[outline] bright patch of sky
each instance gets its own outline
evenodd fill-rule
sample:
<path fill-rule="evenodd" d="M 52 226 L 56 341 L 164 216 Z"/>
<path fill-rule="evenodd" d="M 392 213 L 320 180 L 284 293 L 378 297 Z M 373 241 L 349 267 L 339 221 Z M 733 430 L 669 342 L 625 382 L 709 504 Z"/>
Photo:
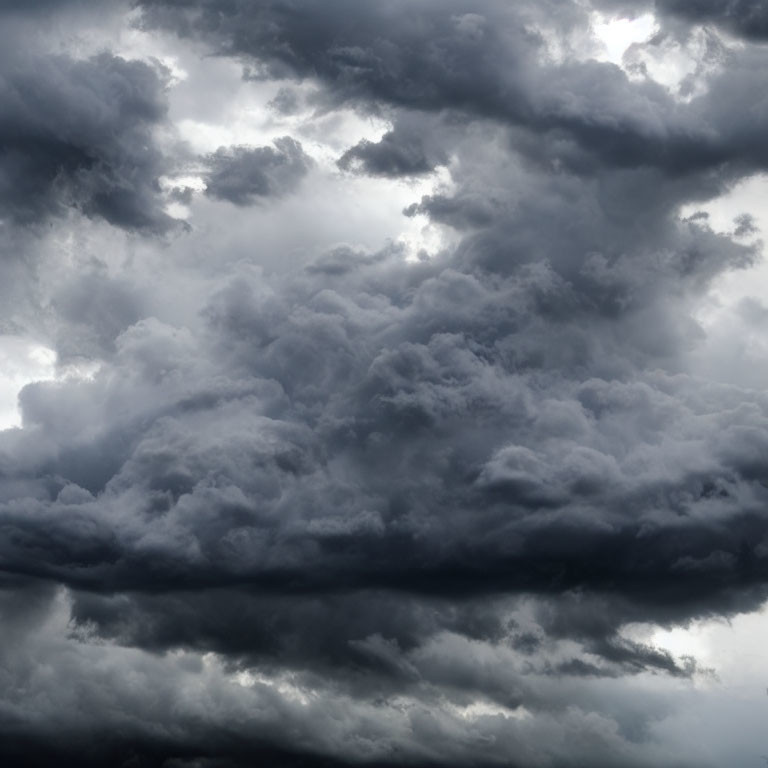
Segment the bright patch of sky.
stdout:
<path fill-rule="evenodd" d="M 752 218 L 754 231 L 745 230 L 741 241 L 748 242 L 764 238 L 768 232 L 768 176 L 760 174 L 747 179 L 733 187 L 727 194 L 706 203 L 692 204 L 683 208 L 680 215 L 685 218 L 701 213 L 706 214 L 708 225 L 717 232 L 734 233 L 739 228 L 738 218 L 746 214 Z M 719 276 L 713 287 L 711 304 L 703 319 L 714 319 L 720 310 L 748 295 L 764 296 L 768 287 L 768 266 L 763 258 L 750 269 L 728 271 Z"/>
<path fill-rule="evenodd" d="M 670 35 L 660 36 L 658 23 L 652 14 L 645 14 L 632 18 L 611 17 L 596 13 L 592 17 L 592 33 L 598 45 L 597 50 L 589 49 L 588 56 L 599 61 L 611 62 L 622 68 L 630 78 L 635 80 L 650 79 L 664 86 L 680 101 L 687 102 L 706 91 L 706 80 L 722 63 L 722 53 L 728 48 L 738 47 L 739 43 L 727 39 L 711 29 L 701 28 L 693 29 L 688 37 L 683 42 Z"/>
<path fill-rule="evenodd" d="M 725 195 L 711 201 L 685 206 L 680 213 L 682 218 L 696 217 L 704 225 L 735 238 L 739 242 L 756 247 L 754 263 L 750 266 L 725 270 L 716 277 L 695 313 L 695 318 L 704 332 L 704 337 L 692 355 L 693 372 L 721 382 L 764 390 L 768 385 L 768 305 L 765 298 L 768 293 L 768 264 L 765 258 L 763 243 L 768 228 L 768 176 L 756 175 L 738 184 Z"/>
<path fill-rule="evenodd" d="M 599 60 L 609 61 L 620 66 L 625 53 L 632 44 L 645 42 L 651 38 L 658 29 L 655 18 L 652 14 L 646 14 L 633 18 L 612 18 L 599 14 L 594 14 L 593 29 L 594 34 L 602 46 L 603 52 L 595 57 Z"/>
<path fill-rule="evenodd" d="M 0 430 L 21 426 L 21 419 L 18 407 L 18 394 L 25 385 L 35 381 L 55 379 L 55 371 L 56 355 L 54 351 L 32 340 L 17 336 L 4 335 L 0 337 Z"/>

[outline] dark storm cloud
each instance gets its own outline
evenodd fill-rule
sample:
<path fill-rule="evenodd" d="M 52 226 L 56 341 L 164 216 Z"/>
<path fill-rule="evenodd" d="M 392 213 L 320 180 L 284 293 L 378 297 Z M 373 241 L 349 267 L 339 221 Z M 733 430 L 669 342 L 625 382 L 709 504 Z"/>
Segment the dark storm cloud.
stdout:
<path fill-rule="evenodd" d="M 0 214 L 20 224 L 36 224 L 73 208 L 128 230 L 163 231 L 175 222 L 163 212 L 158 178 L 166 169 L 166 165 L 152 132 L 166 120 L 165 75 L 156 67 L 104 53 L 88 59 L 76 60 L 67 56 L 15 55 L 4 53 L 4 72 L 0 79 Z"/>
<path fill-rule="evenodd" d="M 271 279 L 250 268 L 220 279 L 203 312 L 204 326 L 196 333 L 144 319 L 118 335 L 112 360 L 92 381 L 32 385 L 22 392 L 25 431 L 3 433 L 2 561 L 5 570 L 75 586 L 72 622 L 97 637 L 152 650 L 216 651 L 235 666 L 277 674 L 286 667 L 308 689 L 343 691 L 353 712 L 383 694 L 410 697 L 431 714 L 446 694 L 458 705 L 479 699 L 513 709 L 523 704 L 539 723 L 566 716 L 577 693 L 554 695 L 545 680 L 585 685 L 651 670 L 678 677 L 695 672 L 668 655 L 620 636 L 625 621 L 672 620 L 756 606 L 764 594 L 762 487 L 750 452 L 740 449 L 750 428 L 759 441 L 766 406 L 734 388 L 705 388 L 689 377 L 642 372 L 687 343 L 671 332 L 686 309 L 668 305 L 743 251 L 700 224 L 668 222 L 658 235 L 681 250 L 711 251 L 711 259 L 659 261 L 650 269 L 599 261 L 581 282 L 567 282 L 560 233 L 540 241 L 552 263 L 479 268 L 470 245 L 426 263 L 406 265 L 395 247 L 372 255 L 338 248 L 304 270 Z M 508 725 L 491 728 L 501 747 L 478 749 L 459 720 L 424 730 L 412 721 L 401 753 L 416 763 L 425 748 L 441 764 L 493 764 L 531 738 Z M 233 755 L 213 719 L 192 738 L 177 716 L 172 725 L 183 741 L 145 742 L 140 732 L 131 736 L 141 755 Z M 315 710 L 287 715 L 293 728 L 309 728 L 307 752 L 356 758 L 351 745 L 323 746 Z M 638 713 L 588 699 L 584 706 L 628 733 L 653 719 L 656 705 Z M 624 735 L 579 754 L 632 764 L 655 764 L 651 743 L 637 740 L 647 759 L 629 758 Z M 552 598 L 556 611 L 525 620 L 505 600 L 531 593 Z M 247 756 L 294 742 L 285 729 L 266 725 L 271 737 L 240 747 Z M 536 737 L 534 753 L 566 766 L 566 755 Z M 386 754 L 392 736 L 380 731 L 372 741 Z M 585 237 L 609 231 L 584 217 Z M 562 643 L 578 643 L 581 664 L 575 664 Z M 537 206 L 522 208 L 511 225 L 530 219 Z M 520 635 L 541 643 L 535 657 Z M 75 719 L 61 727 L 70 737 L 80 727 Z M 568 727 L 593 732 L 587 720 Z"/>
<path fill-rule="evenodd" d="M 763 139 L 767 117 L 747 95 L 759 87 L 765 54 L 758 49 L 731 55 L 733 65 L 712 82 L 712 91 L 682 105 L 662 86 L 649 81 L 634 84 L 616 65 L 590 61 L 547 62 L 539 25 L 588 26 L 587 12 L 570 4 L 510 5 L 489 0 L 475 5 L 471 14 L 460 3 L 399 3 L 355 5 L 346 0 L 325 3 L 309 2 L 296 14 L 288 2 L 249 4 L 187 0 L 177 3 L 149 0 L 142 3 L 145 25 L 171 28 L 182 35 L 201 37 L 221 53 L 254 58 L 264 68 L 264 76 L 314 78 L 323 83 L 330 101 L 351 103 L 376 112 L 389 105 L 402 110 L 453 111 L 480 119 L 493 119 L 550 137 L 559 147 L 560 160 L 584 169 L 596 165 L 657 168 L 671 175 L 722 169 L 726 166 L 765 168 L 767 159 Z M 343 163 L 356 161 L 375 174 L 422 172 L 435 163 L 422 158 L 416 131 L 394 132 L 377 145 L 362 144 L 350 150 Z"/>
<path fill-rule="evenodd" d="M 658 12 L 674 16 L 689 22 L 718 25 L 735 34 L 749 39 L 764 40 L 768 39 L 768 7 L 760 0 L 656 0 L 655 6 Z"/>
<path fill-rule="evenodd" d="M 156 321 L 140 321 L 118 337 L 115 371 L 88 384 L 34 385 L 21 397 L 29 435 L 7 434 L 7 473 L 35 489 L 6 509 L 6 567 L 77 584 L 131 589 L 248 583 L 278 592 L 343 590 L 348 584 L 443 594 L 510 591 L 617 590 L 644 604 L 649 618 L 670 599 L 682 616 L 743 599 L 758 601 L 765 568 L 749 548 L 763 536 L 759 469 L 739 447 L 745 436 L 729 414 L 727 430 L 708 422 L 742 395 L 725 391 L 708 392 L 703 404 L 686 406 L 688 380 L 639 374 L 643 368 L 674 359 L 688 346 L 685 297 L 726 266 L 748 259 L 751 252 L 699 224 L 675 222 L 655 199 L 635 214 L 651 234 L 626 253 L 609 249 L 627 234 L 624 215 L 606 210 L 602 185 L 582 186 L 577 199 L 561 176 L 556 190 L 535 174 L 521 187 L 528 201 L 511 213 L 517 189 L 505 189 L 508 200 L 450 257 L 420 266 L 403 265 L 396 250 L 367 257 L 336 251 L 305 272 L 273 285 L 250 274 L 228 281 L 208 303 L 206 334 L 198 339 Z M 638 177 L 622 172 L 603 181 L 616 198 L 639 195 Z M 104 408 L 102 427 L 79 437 L 94 407 Z M 572 223 L 566 233 L 544 225 L 554 211 Z M 670 456 L 648 453 L 664 434 Z M 120 420 L 107 416 L 110 402 L 122 402 Z M 80 299 L 71 304 L 82 314 L 99 310 Z M 579 264 L 579 254 L 601 246 L 606 250 Z M 712 515 L 690 517 L 687 508 L 712 508 Z M 137 514 L 147 532 L 137 537 L 132 522 Z M 507 173 L 493 151 L 493 174 Z M 690 454 L 683 447 L 693 438 L 701 448 Z M 37 443 L 40 432 L 55 444 Z M 618 612 L 609 634 L 623 621 Z"/>
<path fill-rule="evenodd" d="M 87 6 L 87 0 L 0 0 L 0 13 L 4 13 L 24 15 L 34 15 L 59 11 L 68 6 Z"/>
<path fill-rule="evenodd" d="M 277 671 L 286 666 L 308 683 L 330 677 L 335 687 L 362 699 L 373 693 L 429 696 L 429 689 L 449 689 L 457 696 L 487 697 L 503 706 L 560 707 L 559 703 L 537 699 L 536 684 L 523 670 L 543 675 L 620 677 L 649 671 L 687 678 L 700 671 L 693 660 L 679 661 L 666 652 L 615 634 L 561 636 L 545 615 L 518 632 L 515 601 L 503 598 L 457 600 L 452 596 L 421 596 L 398 592 L 364 590 L 340 594 L 266 595 L 244 589 L 219 589 L 159 594 L 102 595 L 82 592 L 75 594 L 72 622 L 116 643 L 157 651 L 184 648 L 200 652 L 213 651 L 229 658 L 234 667 Z M 500 654 L 515 665 L 504 681 L 494 686 L 477 675 L 452 676 L 444 666 L 446 651 L 440 647 L 447 636 Z M 587 668 L 563 660 L 562 640 L 579 641 L 581 653 L 591 659 Z"/>
<path fill-rule="evenodd" d="M 168 655 L 144 654 L 95 640 L 88 627 L 67 638 L 55 631 L 66 619 L 66 605 L 58 594 L 40 587 L 15 588 L 12 600 L 0 598 L 5 614 L 14 620 L 15 635 L 0 645 L 5 679 L 1 755 L 19 765 L 44 765 L 53 760 L 80 760 L 83 765 L 149 765 L 252 764 L 260 758 L 298 765 L 508 765 L 513 754 L 522 766 L 544 759 L 566 766 L 573 757 L 597 756 L 595 764 L 608 766 L 615 760 L 627 765 L 688 764 L 669 760 L 643 737 L 642 729 L 659 702 L 652 696 L 629 705 L 612 697 L 584 691 L 594 710 L 577 711 L 562 693 L 548 683 L 552 673 L 545 669 L 538 681 L 521 682 L 512 657 L 502 649 L 479 649 L 458 636 L 447 635 L 420 649 L 407 649 L 377 634 L 354 643 L 348 655 L 375 660 L 391 679 L 399 664 L 411 677 L 412 689 L 394 707 L 381 698 L 388 688 L 364 683 L 347 692 L 319 677 L 281 676 L 280 669 L 263 668 L 255 678 L 233 685 L 225 680 L 220 662 L 181 650 Z M 469 721 L 459 713 L 473 699 L 471 690 L 488 692 L 511 705 L 523 695 L 541 718 L 488 715 Z M 321 640 L 326 628 L 321 604 L 312 611 Z M 440 711 L 447 695 L 459 712 Z M 41 658 L 57 659 L 39 675 Z M 565 687 L 585 684 L 577 675 Z M 244 624 L 257 617 L 245 615 Z"/>
<path fill-rule="evenodd" d="M 411 688 L 429 672 L 415 668 L 413 659 L 420 648 L 446 631 L 478 641 L 498 643 L 505 640 L 509 631 L 501 617 L 498 601 L 463 602 L 365 590 L 350 593 L 295 595 L 286 594 L 268 595 L 227 588 L 160 594 L 103 595 L 81 592 L 75 596 L 72 620 L 122 644 L 160 650 L 180 647 L 221 653 L 242 665 L 260 665 L 277 670 L 281 664 L 310 675 L 332 673 L 336 685 L 364 695 L 374 688 L 393 691 Z"/>
<path fill-rule="evenodd" d="M 392 133 L 388 133 L 377 143 L 363 140 L 345 153 L 338 162 L 340 168 L 347 170 L 354 168 L 359 169 L 371 175 L 394 176 L 404 176 L 424 174 L 433 170 L 434 164 L 429 162 L 418 142 L 405 144 L 397 139 Z"/>
<path fill-rule="evenodd" d="M 470 275 L 438 261 L 422 266 L 399 265 L 395 251 L 349 273 L 305 273 L 268 289 L 259 276 L 234 278 L 215 295 L 207 309 L 208 335 L 196 338 L 155 321 L 140 321 L 119 336 L 111 369 L 90 383 L 34 384 L 21 393 L 26 433 L 4 433 L 4 471 L 13 495 L 28 482 L 25 498 L 9 498 L 2 515 L 5 569 L 88 586 L 128 589 L 249 584 L 262 591 L 331 592 L 353 585 L 438 594 L 559 591 L 580 588 L 620 592 L 644 606 L 648 618 L 674 604 L 682 617 L 743 598 L 750 604 L 760 596 L 766 568 L 759 544 L 765 535 L 763 475 L 750 444 L 762 444 L 763 405 L 759 399 L 740 415 L 738 390 L 698 391 L 692 379 L 636 371 L 672 354 L 684 340 L 658 337 L 666 322 L 677 323 L 660 289 L 654 288 L 659 326 L 650 330 L 648 306 L 616 303 L 607 313 L 589 297 L 595 286 L 587 279 L 580 294 L 553 272 L 522 268 L 514 277 Z M 620 276 L 637 293 L 669 274 L 686 280 L 673 263 L 670 272 Z M 111 402 L 122 402 L 119 420 L 108 414 Z M 94 408 L 104 413 L 97 432 L 92 428 Z M 623 347 L 636 336 L 633 362 Z"/>
<path fill-rule="evenodd" d="M 220 148 L 206 159 L 209 169 L 205 177 L 206 187 L 205 193 L 210 197 L 231 202 L 240 206 L 250 205 L 261 199 L 280 197 L 296 189 L 313 164 L 311 158 L 304 152 L 300 142 L 286 136 L 274 141 L 274 147 L 244 147 Z"/>
<path fill-rule="evenodd" d="M 281 2 L 253 5 L 242 3 L 190 2 L 168 3 L 153 0 L 141 3 L 145 24 L 165 26 L 184 35 L 203 36 L 222 53 L 254 57 L 264 76 L 316 77 L 330 86 L 330 98 L 359 101 L 375 111 L 390 103 L 422 110 L 462 107 L 478 114 L 520 116 L 528 110 L 527 98 L 520 86 L 530 74 L 528 57 L 538 51 L 540 40 L 522 27 L 524 22 L 539 20 L 558 6 L 559 13 L 552 15 L 558 24 L 585 24 L 585 17 L 569 4 L 542 3 L 537 7 L 521 6 L 519 12 L 497 2 L 480 2 L 471 14 L 460 2 L 395 3 L 363 6 L 344 0 L 329 3 L 309 2 L 297 14 L 290 3 Z"/>
<path fill-rule="evenodd" d="M 702 95 L 683 103 L 652 81 L 635 82 L 612 64 L 547 59 L 544 32 L 588 24 L 584 9 L 567 3 L 478 3 L 470 14 L 456 2 L 182 2 L 143 2 L 145 28 L 170 27 L 256 68 L 254 78 L 316 78 L 322 110 L 348 104 L 392 121 L 379 142 L 359 142 L 340 158 L 341 168 L 381 177 L 414 176 L 448 165 L 452 183 L 412 202 L 405 211 L 451 229 L 457 245 L 410 263 L 396 244 L 372 252 L 344 245 L 270 275 L 191 232 L 190 258 L 178 263 L 172 287 L 185 312 L 164 314 L 162 285 L 138 281 L 132 264 L 114 274 L 96 265 L 55 281 L 46 308 L 60 324 L 52 342 L 63 357 L 95 356 L 102 366 L 93 376 L 30 384 L 19 395 L 24 428 L 0 432 L 0 566 L 11 584 L 0 599 L 12 637 L 0 643 L 7 694 L 2 700 L 5 755 L 31 765 L 79 757 L 84 763 L 248 765 L 258 760 L 300 765 L 510 765 L 668 766 L 697 764 L 699 758 L 659 746 L 652 726 L 668 712 L 654 696 L 606 687 L 634 675 L 687 678 L 706 671 L 626 633 L 629 625 L 679 622 L 755 609 L 768 595 L 768 398 L 761 392 L 697 377 L 690 360 L 707 339 L 693 312 L 715 277 L 757 259 L 753 222 L 740 218 L 732 234 L 716 233 L 701 214 L 680 219 L 682 205 L 710 199 L 765 162 L 765 115 L 753 99 L 765 53 L 754 46 L 733 52 Z M 15 86 L 9 144 L 31 176 L 5 203 L 17 222 L 38 221 L 70 204 L 125 228 L 162 229 L 156 180 L 165 166 L 151 138 L 166 117 L 162 77 L 149 66 L 106 55 L 83 61 L 45 59 L 30 87 Z M 285 136 L 272 147 L 224 147 L 206 158 L 206 195 L 242 206 L 300 190 L 311 163 L 298 142 Z M 764 309 L 753 302 L 739 307 L 745 323 L 761 324 Z M 286 115 L 297 106 L 283 91 L 272 107 Z M 42 658 L 57 658 L 48 676 L 35 674 Z M 177 187 L 169 197 L 189 203 L 192 195 Z M 39 103 L 60 117 L 48 124 Z"/>

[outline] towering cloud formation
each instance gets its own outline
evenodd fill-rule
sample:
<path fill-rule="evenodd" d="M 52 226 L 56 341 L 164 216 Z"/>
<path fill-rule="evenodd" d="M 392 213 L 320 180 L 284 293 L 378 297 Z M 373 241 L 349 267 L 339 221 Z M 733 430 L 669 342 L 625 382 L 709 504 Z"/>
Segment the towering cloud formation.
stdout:
<path fill-rule="evenodd" d="M 722 755 L 703 728 L 692 741 L 679 717 L 694 683 L 712 675 L 697 659 L 658 648 L 637 629 L 757 610 L 768 594 L 768 398 L 760 391 L 701 372 L 708 337 L 695 315 L 716 278 L 759 259 L 754 223 L 743 216 L 724 234 L 682 208 L 712 199 L 766 166 L 766 110 L 754 97 L 767 62 L 762 46 L 721 44 L 721 58 L 693 97 L 596 59 L 585 3 L 437 2 L 144 0 L 123 23 L 161 52 L 142 61 L 112 53 L 11 52 L 0 92 L 0 201 L 49 337 L 64 362 L 86 357 L 100 366 L 94 374 L 29 384 L 19 395 L 24 428 L 0 432 L 0 598 L 7 632 L 0 644 L 2 754 L 15 764 L 245 766 L 264 761 L 282 765 L 716 766 Z M 248 80 L 273 90 L 264 141 L 215 142 L 207 154 L 184 147 L 169 66 L 210 53 L 248 68 Z M 403 208 L 402 226 L 425 220 L 445 234 L 442 248 L 410 254 L 394 239 L 371 248 L 340 244 L 313 210 L 348 184 L 385 196 L 417 180 L 434 180 Z M 679 35 L 681 19 L 759 38 L 760 11 L 751 4 L 656 3 L 661 35 Z M 351 114 L 390 123 L 381 137 L 357 137 L 332 157 L 316 126 Z M 287 245 L 269 261 L 258 258 L 265 209 Z M 174 222 L 164 208 L 174 197 L 190 210 L 189 227 L 168 238 Z M 760 326 L 767 309 L 751 298 L 739 315 Z M 293 231 L 311 226 L 312 248 L 290 248 Z M 745 740 L 732 764 L 748 766 L 753 742 Z M 309 117 L 285 80 L 305 90 Z M 82 254 L 65 250 L 66 236 L 81 238 Z M 595 9 L 622 13 L 622 3 L 595 2 Z"/>

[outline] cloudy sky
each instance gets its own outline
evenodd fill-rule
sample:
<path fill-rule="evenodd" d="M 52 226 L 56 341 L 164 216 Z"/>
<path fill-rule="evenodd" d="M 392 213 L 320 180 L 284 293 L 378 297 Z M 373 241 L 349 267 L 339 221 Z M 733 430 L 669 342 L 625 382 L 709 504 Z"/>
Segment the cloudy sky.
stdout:
<path fill-rule="evenodd" d="M 768 224 L 768 4 L 754 0 L 0 0 L 0 758 L 4 765 L 151 768 L 246 768 L 250 766 L 412 768 L 759 768 L 768 752 L 768 435 L 768 278 L 761 237 Z"/>

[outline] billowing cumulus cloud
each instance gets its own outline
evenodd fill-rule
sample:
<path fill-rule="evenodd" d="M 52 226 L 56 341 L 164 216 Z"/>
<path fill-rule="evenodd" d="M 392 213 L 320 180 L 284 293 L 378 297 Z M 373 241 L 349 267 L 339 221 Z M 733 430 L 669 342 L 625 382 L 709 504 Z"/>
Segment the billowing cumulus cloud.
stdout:
<path fill-rule="evenodd" d="M 474 3 L 235 2 L 146 0 L 121 18 L 123 49 L 91 55 L 19 52 L 6 78 L 6 189 L 0 196 L 27 297 L 3 318 L 58 353 L 57 377 L 28 383 L 19 394 L 22 427 L 0 432 L 0 607 L 7 630 L 0 645 L 2 755 L 13 764 L 205 766 L 287 765 L 540 766 L 747 766 L 759 750 L 759 727 L 735 745 L 719 725 L 727 708 L 750 720 L 736 693 L 717 709 L 703 693 L 719 679 L 708 661 L 658 645 L 652 632 L 758 610 L 768 596 L 768 398 L 736 364 L 719 376 L 722 340 L 702 318 L 720 278 L 760 262 L 759 224 L 746 210 L 723 232 L 698 208 L 765 168 L 765 113 L 754 98 L 766 57 L 761 46 L 721 39 L 723 58 L 705 73 L 706 87 L 692 96 L 598 58 L 584 3 Z M 245 100 L 235 128 L 189 108 L 173 89 L 209 68 Z M 704 22 L 733 31 L 737 23 L 658 3 L 659 36 Z M 757 297 L 742 297 L 724 334 L 763 328 L 765 309 Z M 398 222 L 373 248 L 363 244 L 380 221 Z M 196 130 L 212 149 L 194 151 L 181 140 Z M 274 253 L 261 257 L 268 218 Z M 625 12 L 620 3 L 594 3 L 602 12 Z M 176 228 L 165 207 L 188 220 Z"/>

